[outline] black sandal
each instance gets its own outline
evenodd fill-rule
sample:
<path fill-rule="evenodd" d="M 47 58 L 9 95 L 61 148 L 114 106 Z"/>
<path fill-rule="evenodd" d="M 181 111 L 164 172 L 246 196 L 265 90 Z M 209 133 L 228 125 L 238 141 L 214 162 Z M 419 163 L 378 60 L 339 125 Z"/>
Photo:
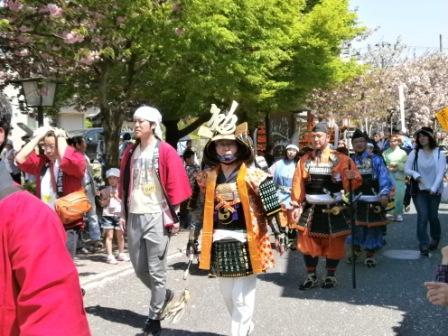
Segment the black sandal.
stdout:
<path fill-rule="evenodd" d="M 299 285 L 299 290 L 305 290 L 313 288 L 318 286 L 318 281 L 316 275 L 313 273 L 308 275 L 306 279 L 303 283 L 304 284 Z"/>
<path fill-rule="evenodd" d="M 324 279 L 321 287 L 327 289 L 334 288 L 336 286 L 337 282 L 336 277 L 334 276 L 326 276 Z"/>
<path fill-rule="evenodd" d="M 372 257 L 368 257 L 364 260 L 364 264 L 369 268 L 373 268 L 376 267 L 377 263 L 377 261 Z"/>

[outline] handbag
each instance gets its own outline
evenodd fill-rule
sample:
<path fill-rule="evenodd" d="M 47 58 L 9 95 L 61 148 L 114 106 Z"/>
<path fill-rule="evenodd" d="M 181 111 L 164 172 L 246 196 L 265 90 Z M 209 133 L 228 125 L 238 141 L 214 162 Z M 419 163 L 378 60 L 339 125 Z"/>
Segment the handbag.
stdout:
<path fill-rule="evenodd" d="M 60 218 L 64 225 L 67 225 L 83 219 L 84 215 L 91 210 L 91 204 L 84 189 L 80 189 L 65 196 L 58 198 L 55 203 L 55 210 Z"/>

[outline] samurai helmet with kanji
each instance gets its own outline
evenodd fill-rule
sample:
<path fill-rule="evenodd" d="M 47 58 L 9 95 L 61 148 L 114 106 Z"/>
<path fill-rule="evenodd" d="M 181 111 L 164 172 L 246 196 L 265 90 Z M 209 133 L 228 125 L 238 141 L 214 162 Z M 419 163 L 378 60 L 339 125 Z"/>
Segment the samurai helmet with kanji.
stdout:
<path fill-rule="evenodd" d="M 212 115 L 211 119 L 199 128 L 198 135 L 209 140 L 204 149 L 204 158 L 207 165 L 215 165 L 221 163 L 230 163 L 236 161 L 240 161 L 249 162 L 253 160 L 254 154 L 254 148 L 252 139 L 248 136 L 248 126 L 247 122 L 237 125 L 238 118 L 234 113 L 239 104 L 233 100 L 230 110 L 222 112 L 214 103 L 211 106 L 210 112 Z M 233 140 L 237 142 L 238 150 L 234 157 L 231 158 L 221 157 L 217 154 L 215 146 L 218 140 Z"/>

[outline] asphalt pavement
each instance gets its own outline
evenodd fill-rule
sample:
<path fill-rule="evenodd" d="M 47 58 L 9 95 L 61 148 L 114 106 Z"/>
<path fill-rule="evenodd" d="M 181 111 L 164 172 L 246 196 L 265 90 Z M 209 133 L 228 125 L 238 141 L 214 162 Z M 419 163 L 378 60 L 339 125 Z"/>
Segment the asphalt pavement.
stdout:
<path fill-rule="evenodd" d="M 436 266 L 440 261 L 440 252 L 436 251 L 428 258 L 418 256 L 416 236 L 415 210 L 403 217 L 405 222 L 389 224 L 386 238 L 387 244 L 379 254 L 377 268 L 369 269 L 360 263 L 356 268 L 357 288 L 352 289 L 352 266 L 342 260 L 337 270 L 338 286 L 333 289 L 316 288 L 308 291 L 298 291 L 298 285 L 306 276 L 302 256 L 296 251 L 291 251 L 282 256 L 277 256 L 275 269 L 259 276 L 254 320 L 255 324 L 254 336 L 283 335 L 320 336 L 324 335 L 341 336 L 351 335 L 358 336 L 396 335 L 411 336 L 448 336 L 448 309 L 428 304 L 423 282 L 434 279 Z M 86 290 L 85 305 L 93 335 L 97 336 L 140 335 L 146 316 L 150 293 L 135 276 L 129 262 L 123 262 L 118 265 L 104 264 L 104 255 L 87 255 L 76 259 L 80 275 L 81 283 Z M 164 330 L 162 335 L 201 335 L 208 336 L 229 334 L 230 319 L 219 291 L 217 279 L 211 279 L 194 264 L 186 281 L 182 279 L 187 260 L 182 251 L 186 246 L 187 233 L 182 231 L 179 235 L 172 237 L 169 252 L 168 286 L 180 293 L 186 288 L 190 289 L 191 297 L 185 317 L 177 324 L 162 323 Z M 442 205 L 440 213 L 443 235 L 441 246 L 448 244 L 448 205 Z M 318 276 L 324 276 L 324 261 L 320 260 Z"/>

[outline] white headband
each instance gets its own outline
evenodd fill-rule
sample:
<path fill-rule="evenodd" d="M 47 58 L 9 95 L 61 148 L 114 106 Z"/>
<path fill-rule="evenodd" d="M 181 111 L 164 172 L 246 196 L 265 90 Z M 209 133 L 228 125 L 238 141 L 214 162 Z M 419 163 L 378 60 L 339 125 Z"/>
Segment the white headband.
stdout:
<path fill-rule="evenodd" d="M 293 144 L 290 144 L 286 146 L 286 150 L 291 149 L 293 149 L 297 151 L 298 153 L 299 151 L 299 150 L 298 146 L 297 146 Z"/>
<path fill-rule="evenodd" d="M 162 131 L 160 127 L 160 125 L 162 121 L 162 116 L 158 109 L 148 106 L 141 106 L 135 111 L 133 116 L 134 120 L 137 119 L 146 120 L 150 122 L 152 122 L 156 124 L 156 126 L 154 130 L 154 134 L 160 139 L 162 139 Z"/>
<path fill-rule="evenodd" d="M 110 169 L 106 171 L 106 178 L 108 178 L 112 176 L 116 177 L 120 177 L 120 170 L 116 168 L 110 168 Z"/>

